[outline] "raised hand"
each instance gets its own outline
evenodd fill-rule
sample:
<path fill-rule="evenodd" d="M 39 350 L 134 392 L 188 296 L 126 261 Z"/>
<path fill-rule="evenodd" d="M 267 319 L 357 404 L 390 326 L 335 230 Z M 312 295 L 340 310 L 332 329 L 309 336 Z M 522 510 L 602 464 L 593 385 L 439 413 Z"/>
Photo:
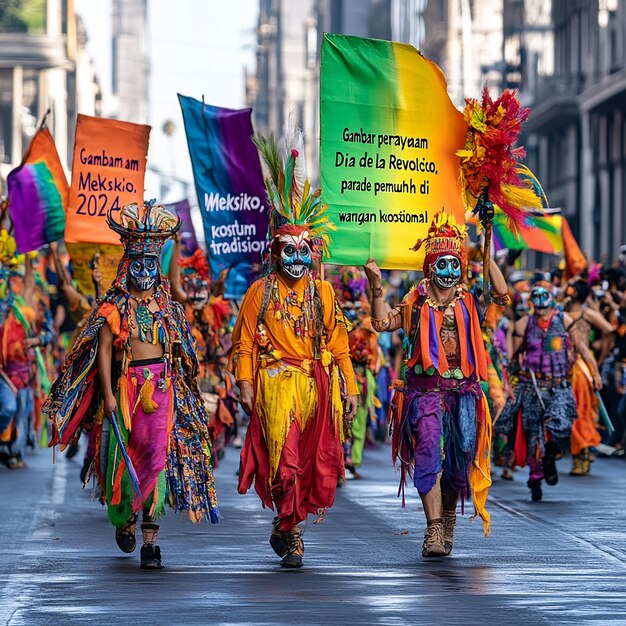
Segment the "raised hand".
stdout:
<path fill-rule="evenodd" d="M 369 282 L 371 287 L 376 289 L 382 287 L 382 274 L 380 269 L 374 259 L 370 257 L 367 261 L 364 267 L 364 270 Z"/>

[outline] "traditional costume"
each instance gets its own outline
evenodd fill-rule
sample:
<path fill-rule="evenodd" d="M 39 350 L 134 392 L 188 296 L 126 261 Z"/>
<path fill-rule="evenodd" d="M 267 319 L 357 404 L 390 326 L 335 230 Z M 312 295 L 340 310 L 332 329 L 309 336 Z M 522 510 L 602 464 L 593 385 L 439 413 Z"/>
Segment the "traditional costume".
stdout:
<path fill-rule="evenodd" d="M 598 366 L 593 354 L 590 349 L 586 355 L 576 354 L 571 373 L 572 381 L 572 387 L 577 409 L 577 416 L 572 426 L 570 451 L 573 459 L 573 464 L 569 475 L 576 476 L 589 475 L 591 462 L 591 449 L 601 443 L 601 437 L 598 429 L 599 421 L 599 400 L 594 387 L 594 373 L 598 372 Z M 588 347 L 592 342 L 592 334 L 596 329 L 586 318 L 585 313 L 592 317 L 594 312 L 588 311 L 586 302 L 591 290 L 587 282 L 581 279 L 567 287 L 565 294 L 567 299 L 566 310 L 573 320 L 567 328 L 568 334 L 577 333 L 583 343 Z"/>
<path fill-rule="evenodd" d="M 237 409 L 235 396 L 231 379 L 226 370 L 225 350 L 222 344 L 230 316 L 230 303 L 222 297 L 226 272 L 212 284 L 208 260 L 202 250 L 196 249 L 192 255 L 178 260 L 182 273 L 182 287 L 186 293 L 185 316 L 191 328 L 196 347 L 199 364 L 198 384 L 209 415 L 209 426 L 216 466 L 218 461 L 224 454 L 223 449 L 236 425 L 234 416 Z"/>
<path fill-rule="evenodd" d="M 400 465 L 401 480 L 400 487 L 404 499 L 404 487 L 409 475 L 426 505 L 432 498 L 438 501 L 432 507 L 443 511 L 443 517 L 428 518 L 423 551 L 424 556 L 445 556 L 452 551 L 457 499 L 472 497 L 476 513 L 482 518 L 485 535 L 490 533 L 490 518 L 485 505 L 491 481 L 490 470 L 491 421 L 488 404 L 480 385 L 488 376 L 486 355 L 481 330 L 481 314 L 475 297 L 459 282 L 465 265 L 465 227 L 457 225 L 451 217 L 442 212 L 434 220 L 425 239 L 416 243 L 415 250 L 425 247 L 424 278 L 384 319 L 372 319 L 373 327 L 379 331 L 403 330 L 405 334 L 405 372 L 403 380 L 395 380 L 390 414 L 393 460 Z M 452 299 L 444 305 L 434 301 L 428 293 L 431 280 L 443 288 L 455 288 Z"/>
<path fill-rule="evenodd" d="M 245 383 L 253 388 L 252 414 L 241 456 L 238 492 L 245 493 L 253 484 L 264 506 L 277 511 L 270 542 L 284 567 L 301 567 L 304 548 L 301 524 L 309 514 L 317 514 L 319 520 L 333 503 L 338 480 L 344 471 L 342 444 L 343 393 L 354 396 L 357 392 L 348 346 L 347 322 L 336 302 L 333 286 L 312 276 L 311 263 L 320 260 L 323 248 L 328 242 L 329 224 L 318 191 L 312 192 L 303 167 L 301 140 L 285 139 L 285 152 L 281 156 L 274 141 L 257 138 L 257 144 L 269 171 L 266 186 L 271 207 L 267 254 L 265 261 L 266 275 L 254 283 L 246 293 L 233 334 L 233 346 L 230 366 L 240 387 Z"/>
<path fill-rule="evenodd" d="M 115 282 L 95 307 L 72 349 L 44 407 L 52 423 L 52 446 L 60 444 L 62 448 L 76 441 L 85 426 L 94 428 L 96 451 L 93 467 L 101 492 L 100 500 L 107 504 L 109 519 L 115 527 L 118 546 L 127 553 L 135 550 L 135 525 L 138 512 L 143 511 L 142 567 L 161 567 L 161 554 L 156 542 L 159 526 L 154 522 L 168 504 L 177 511 L 185 511 L 194 523 L 206 518 L 216 523 L 218 514 L 212 469 L 212 452 L 207 426 L 207 415 L 197 387 L 198 364 L 190 329 L 181 306 L 171 300 L 168 285 L 160 274 L 159 257 L 163 243 L 179 228 L 180 220 L 163 207 L 147 204 L 142 207 L 132 204 L 122 209 L 118 223 L 109 212 L 108 224 L 121 238 L 124 247 Z M 117 403 L 117 412 L 104 416 L 104 396 L 98 364 L 99 335 L 105 323 L 112 333 L 115 352 L 112 364 L 111 386 Z M 131 335 L 137 336 L 139 341 L 162 346 L 162 357 L 143 361 L 133 358 Z M 131 286 L 150 295 L 140 299 L 129 291 Z"/>
<path fill-rule="evenodd" d="M 555 485 L 558 481 L 556 457 L 568 449 L 572 424 L 577 412 L 571 385 L 570 338 L 565 326 L 564 315 L 556 306 L 550 283 L 539 281 L 533 285 L 531 292 L 534 313 L 526 318 L 527 322 L 519 347 L 509 360 L 517 381 L 513 389 L 514 397 L 509 399 L 496 424 L 496 438 L 506 442 L 507 449 L 512 457 L 512 464 L 523 467 L 528 464 L 531 470 L 528 483 L 533 501 L 542 500 L 541 482 L 544 478 L 548 485 Z"/>
<path fill-rule="evenodd" d="M 377 334 L 371 328 L 369 306 L 365 299 L 365 289 L 367 281 L 357 268 L 345 268 L 334 280 L 336 296 L 341 307 L 352 326 L 348 336 L 350 354 L 359 392 L 357 411 L 349 435 L 344 442 L 345 466 L 356 480 L 362 478 L 357 469 L 362 465 L 365 442 L 369 425 L 376 424 L 376 409 L 381 405 L 376 396 L 377 388 L 376 378 L 381 360 Z"/>
<path fill-rule="evenodd" d="M 15 241 L 4 229 L 0 235 L 0 282 L 2 286 L 0 290 L 0 461 L 10 469 L 19 469 L 27 466 L 24 458 L 27 444 L 34 444 L 34 432 L 37 425 L 33 423 L 35 404 L 40 399 L 42 386 L 48 389 L 47 371 L 40 348 L 49 345 L 54 335 L 50 311 L 34 293 L 29 302 L 25 301 L 26 272 L 30 272 L 33 284 L 35 280 L 30 257 L 23 258 L 24 263 L 29 265 L 28 269 L 21 263 L 22 259 L 15 256 Z"/>

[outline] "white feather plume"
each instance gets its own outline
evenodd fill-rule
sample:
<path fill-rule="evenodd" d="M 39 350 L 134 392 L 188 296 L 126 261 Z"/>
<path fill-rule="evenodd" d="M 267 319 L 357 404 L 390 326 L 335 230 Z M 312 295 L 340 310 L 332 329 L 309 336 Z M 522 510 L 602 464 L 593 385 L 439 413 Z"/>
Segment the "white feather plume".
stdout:
<path fill-rule="evenodd" d="M 289 115 L 283 130 L 282 146 L 283 150 L 283 162 L 285 165 L 293 149 L 297 150 L 298 156 L 295 161 L 294 174 L 294 191 L 298 201 L 302 200 L 304 185 L 307 178 L 306 162 L 304 152 L 304 138 L 302 130 L 296 126 L 294 111 L 292 110 Z"/>

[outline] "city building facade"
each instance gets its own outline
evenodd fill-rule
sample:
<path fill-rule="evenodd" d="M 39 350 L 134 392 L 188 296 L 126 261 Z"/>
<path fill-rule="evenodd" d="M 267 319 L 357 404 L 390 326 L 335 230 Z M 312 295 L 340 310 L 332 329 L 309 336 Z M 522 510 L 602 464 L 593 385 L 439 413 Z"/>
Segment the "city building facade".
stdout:
<path fill-rule="evenodd" d="M 524 139 L 529 155 L 529 163 L 542 181 L 551 205 L 562 209 L 583 249 L 590 257 L 607 262 L 617 257 L 620 245 L 626 243 L 626 219 L 624 212 L 626 185 L 626 3 L 619 0 L 552 0 L 550 18 L 553 41 L 552 51 L 554 62 L 553 72 L 537 76 L 536 83 L 524 91 L 533 110 Z"/>
<path fill-rule="evenodd" d="M 113 116 L 118 119 L 146 125 L 149 119 L 149 96 L 150 66 L 148 39 L 148 13 L 147 0 L 112 0 L 112 86 Z"/>
<path fill-rule="evenodd" d="M 99 114 L 99 90 L 88 51 L 84 27 L 75 15 L 72 0 L 48 0 L 44 2 L 32 0 L 17 0 L 0 8 L 0 175 L 4 181 L 8 173 L 19 164 L 26 148 L 44 114 L 50 110 L 46 123 L 55 139 L 62 163 L 68 167 L 73 147 L 76 112 Z"/>

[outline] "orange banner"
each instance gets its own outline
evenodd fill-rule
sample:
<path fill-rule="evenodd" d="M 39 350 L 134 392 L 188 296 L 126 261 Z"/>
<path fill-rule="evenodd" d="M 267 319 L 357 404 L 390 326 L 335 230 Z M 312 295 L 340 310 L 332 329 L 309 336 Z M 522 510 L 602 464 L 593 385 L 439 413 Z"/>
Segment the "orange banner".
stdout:
<path fill-rule="evenodd" d="M 106 214 L 109 209 L 118 210 L 127 204 L 134 202 L 143 203 L 144 179 L 146 166 L 150 126 L 109 119 L 79 115 L 77 120 L 70 192 L 66 218 L 65 242 L 70 243 L 120 244 L 119 236 L 109 229 L 106 223 Z"/>
<path fill-rule="evenodd" d="M 562 235 L 564 256 L 566 265 L 566 277 L 569 278 L 580 275 L 587 267 L 587 261 L 577 242 L 572 233 L 568 223 L 564 216 L 562 219 Z"/>

